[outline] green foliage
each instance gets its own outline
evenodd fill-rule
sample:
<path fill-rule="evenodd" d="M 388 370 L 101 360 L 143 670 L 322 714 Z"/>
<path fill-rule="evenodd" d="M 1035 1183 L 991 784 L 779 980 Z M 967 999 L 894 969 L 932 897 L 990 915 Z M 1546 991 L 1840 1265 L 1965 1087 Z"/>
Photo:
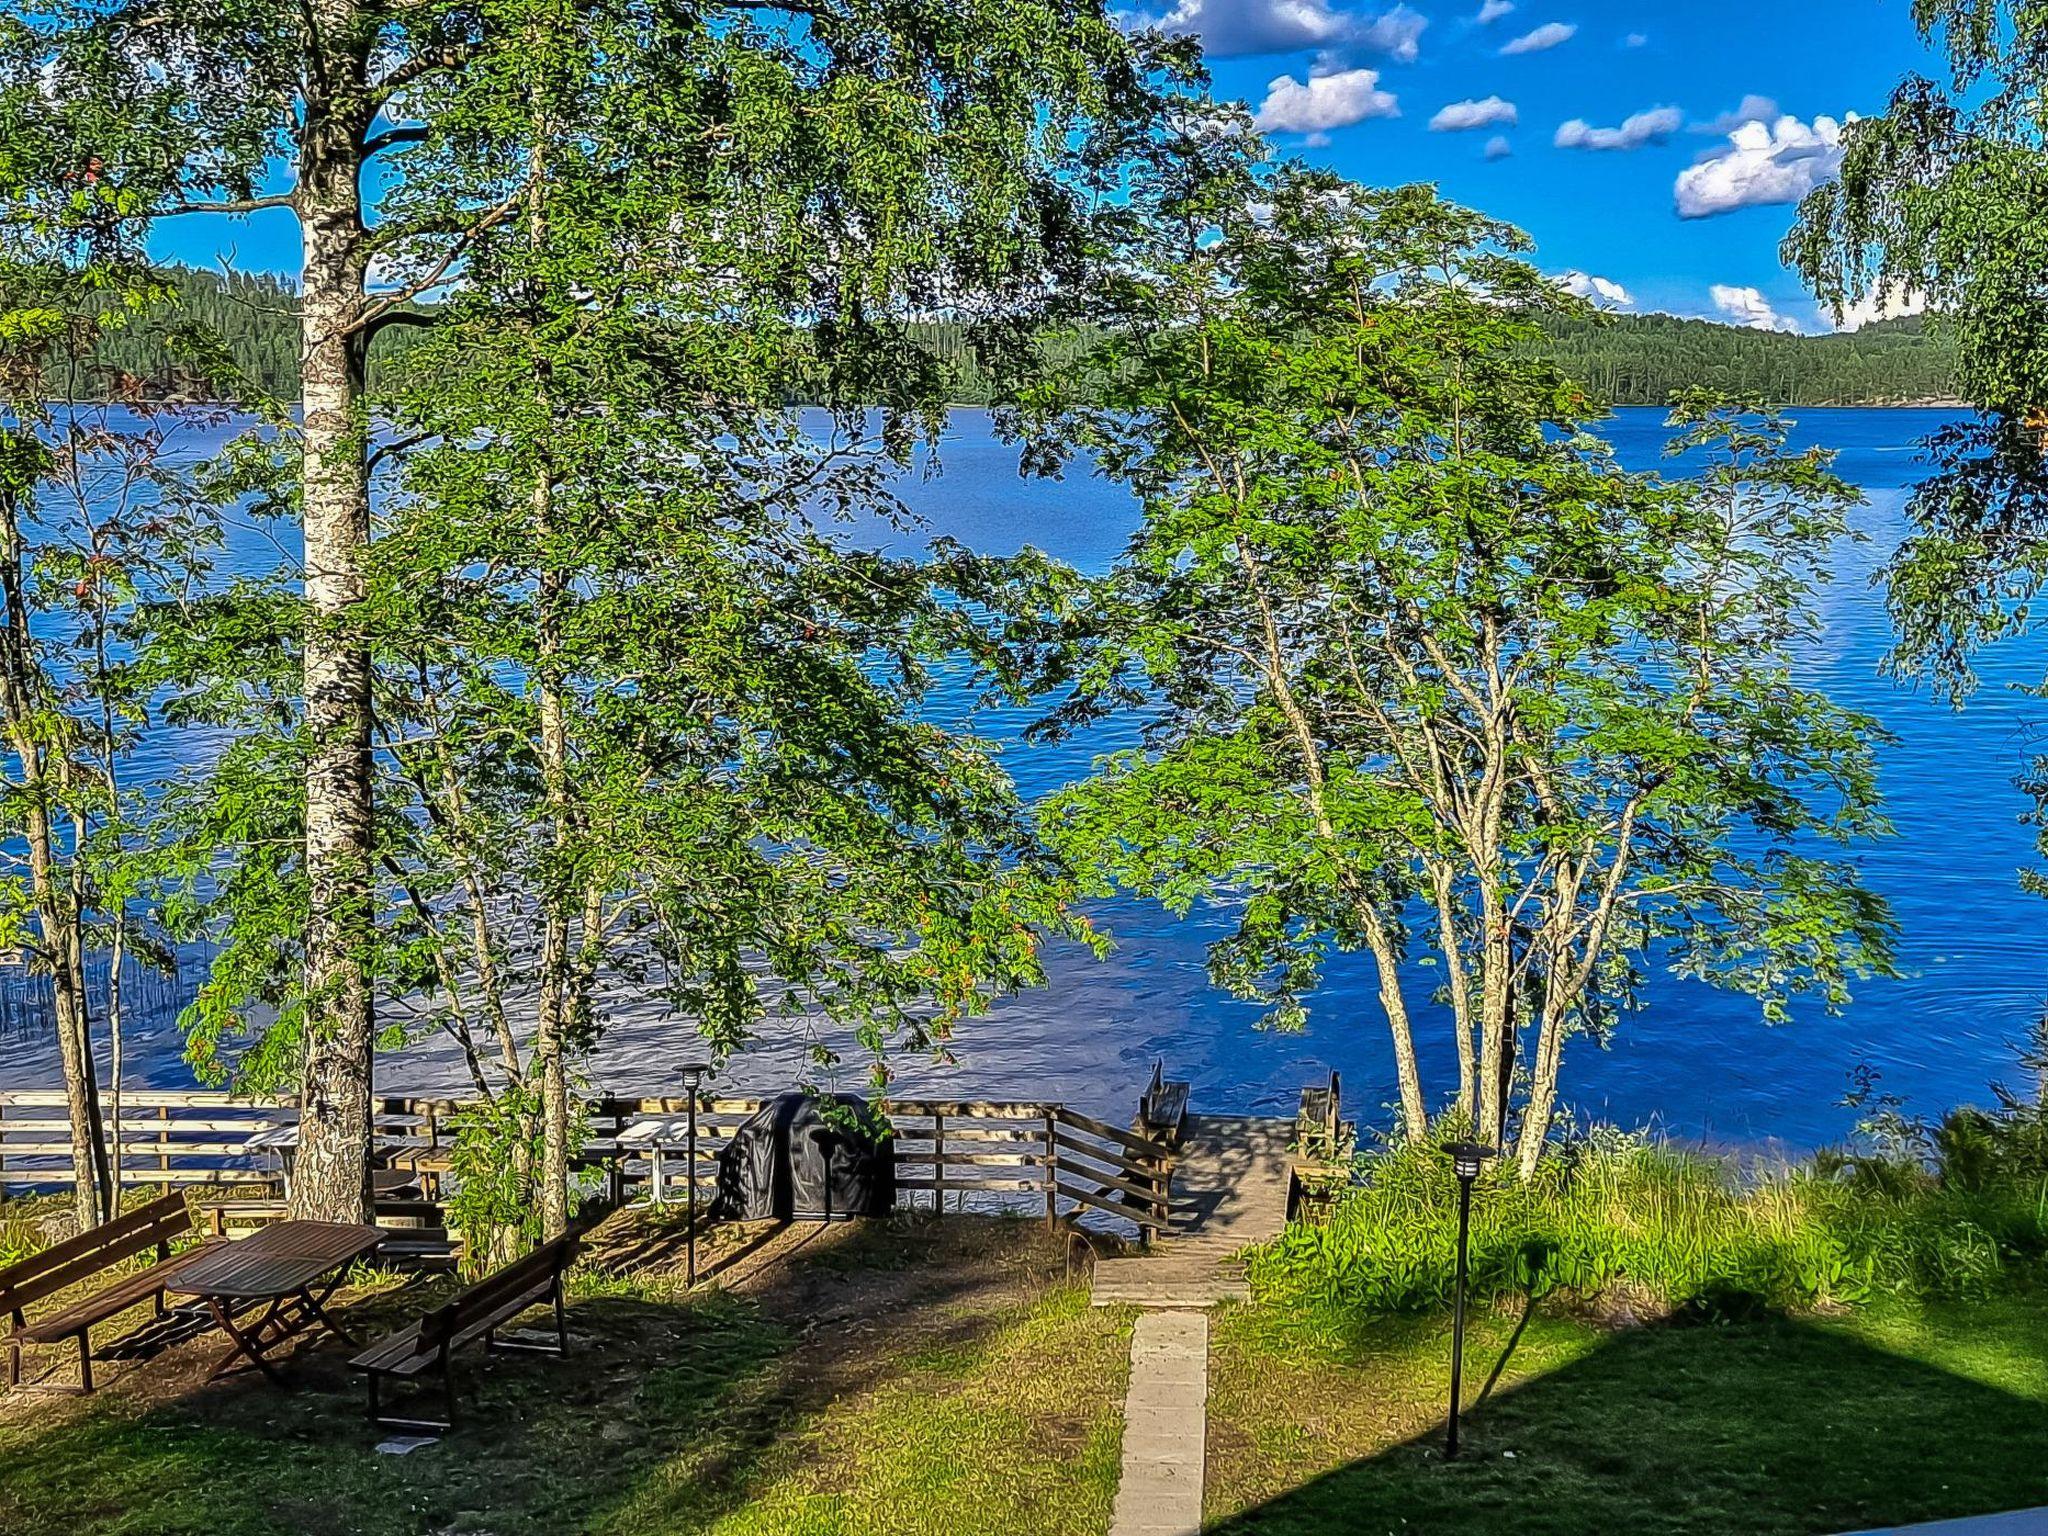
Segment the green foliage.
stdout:
<path fill-rule="evenodd" d="M 1861 1304 L 1881 1296 L 1964 1299 L 2033 1278 L 2048 1250 L 2048 1167 L 2039 1160 L 2044 1114 L 2033 1108 L 1996 1117 L 1964 1110 L 1951 1117 L 1933 1165 L 1833 1154 L 1791 1169 L 1758 1169 L 1611 1133 L 1547 1155 L 1532 1180 L 1487 1179 L 1475 1191 L 1471 1261 L 1475 1294 L 1497 1300 L 1562 1293 L 1584 1303 L 1728 1316 L 1759 1309 Z M 1339 1203 L 1327 1227 L 1297 1227 L 1253 1259 L 1252 1276 L 1261 1298 L 1335 1304 L 1375 1311 L 1416 1311 L 1447 1304 L 1454 1278 L 1457 1192 L 1447 1159 L 1432 1145 L 1408 1145 L 1362 1160 L 1364 1186 Z"/>
<path fill-rule="evenodd" d="M 0 1195 L 0 1270 L 27 1258 L 45 1246 L 42 1223 L 44 1217 L 53 1213 L 56 1207 L 46 1200 L 18 1199 Z"/>
<path fill-rule="evenodd" d="M 1610 405 L 1668 405 L 1690 390 L 1704 389 L 1732 397 L 1806 406 L 1889 405 L 1955 399 L 1954 361 L 1947 332 L 1918 319 L 1878 322 L 1852 332 L 1818 336 L 1791 335 L 1658 314 L 1546 319 L 1544 352 L 1566 373 Z"/>
<path fill-rule="evenodd" d="M 1658 314 L 1545 318 L 1540 349 L 1599 399 L 1616 406 L 1665 405 L 1695 387 L 1788 405 L 1880 405 L 1952 399 L 1956 389 L 1948 334 L 1918 319 L 1881 322 L 1835 336 L 1797 336 Z M 57 398 L 116 399 L 182 397 L 254 402 L 294 400 L 299 391 L 297 294 L 280 278 L 231 270 L 221 273 L 171 266 L 160 271 L 167 297 L 129 325 L 104 335 L 75 374 L 50 378 L 46 388 Z M 957 405 L 984 406 L 1003 404 L 1013 386 L 973 325 L 958 321 L 913 319 L 901 325 L 901 338 L 937 396 Z M 461 366 L 420 348 L 424 336 L 412 326 L 381 330 L 368 360 L 371 392 L 388 394 L 419 383 L 421 370 Z M 1061 327 L 1034 334 L 1026 351 L 1035 367 L 1068 368 L 1097 343 L 1094 327 Z M 787 404 L 826 404 L 842 393 L 816 355 L 815 340 L 781 387 Z M 442 305 L 411 305 L 425 319 L 439 316 Z"/>
<path fill-rule="evenodd" d="M 1869 295 L 1919 294 L 1936 313 L 1954 351 L 1958 392 L 1978 418 L 1938 433 L 1927 446 L 1935 469 L 1908 504 L 1914 527 L 1889 570 L 1889 597 L 1899 640 L 1892 663 L 1903 675 L 1931 677 L 1960 697 L 1973 685 L 1972 657 L 1984 644 L 2029 630 L 2048 567 L 2048 331 L 2039 297 L 2048 262 L 2048 233 L 2036 214 L 2048 183 L 2048 152 L 2040 128 L 2048 113 L 2048 57 L 2041 45 L 2047 15 L 2036 0 L 1921 0 L 1914 18 L 1928 41 L 1944 44 L 1953 72 L 1949 89 L 1916 74 L 1901 81 L 1885 114 L 1849 126 L 1841 178 L 1811 193 L 1784 248 L 1824 301 L 1839 306 Z"/>
<path fill-rule="evenodd" d="M 376 294 L 326 296 L 359 321 L 384 438 L 373 458 L 384 494 L 359 563 L 371 590 L 344 627 L 360 629 L 378 726 L 375 828 L 310 826 L 299 778 L 315 755 L 298 670 L 336 637 L 308 627 L 294 568 L 180 602 L 158 616 L 146 672 L 172 716 L 228 735 L 213 778 L 162 799 L 157 884 L 178 930 L 216 938 L 221 959 L 187 1022 L 202 1071 L 280 1087 L 327 1000 L 304 995 L 316 897 L 304 850 L 338 839 L 375 864 L 374 925 L 350 906 L 346 962 L 418 1008 L 384 1043 L 433 1029 L 459 1038 L 478 1092 L 528 1088 L 524 1040 L 588 1048 L 613 997 L 659 989 L 690 1031 L 726 1052 L 779 1011 L 845 1027 L 868 1053 L 940 1043 L 959 1017 L 1038 977 L 1042 935 L 1071 929 L 1070 882 L 1038 845 L 992 750 L 923 716 L 937 671 L 959 656 L 1014 694 L 1018 670 L 1000 614 L 1058 581 L 1040 561 L 1005 568 L 948 547 L 923 564 L 844 551 L 827 525 L 843 513 L 901 514 L 886 485 L 943 417 L 944 369 L 920 338 L 939 314 L 991 378 L 1037 365 L 1038 337 L 1074 324 L 1129 164 L 1167 151 L 1196 69 L 1192 44 L 1129 32 L 1097 0 L 866 0 L 829 17 L 809 7 L 716 6 L 707 11 L 517 0 L 417 11 L 362 4 L 332 30 L 256 6 L 37 0 L 34 18 L 0 28 L 0 191 L 17 229 L 65 254 L 137 262 L 154 221 L 191 210 L 284 205 L 265 185 L 337 149 L 298 141 L 317 120 L 390 171 L 365 177 Z M 298 387 L 284 354 L 298 300 L 282 285 L 177 273 L 134 334 L 67 389 L 187 390 L 179 358 L 205 335 L 214 391 L 243 399 Z M 299 426 L 282 416 L 194 479 L 190 501 L 290 517 L 300 501 Z M 783 408 L 800 396 L 835 408 L 835 441 L 806 439 Z M 889 408 L 870 440 L 863 407 Z M 380 366 L 404 336 L 404 367 Z"/>
<path fill-rule="evenodd" d="M 451 1157 L 454 1191 L 446 1206 L 450 1226 L 463 1234 L 473 1266 L 480 1271 L 490 1267 L 510 1237 L 531 1245 L 544 1239 L 537 1175 L 543 1159 L 542 1108 L 539 1093 L 527 1083 L 512 1082 L 490 1098 L 473 1103 L 449 1124 L 454 1136 Z M 588 1112 L 579 1100 L 573 1102 L 567 1150 L 573 1164 L 588 1134 Z"/>
<path fill-rule="evenodd" d="M 1084 366 L 1103 403 L 1060 424 L 1144 504 L 1145 525 L 1084 609 L 1052 731 L 1128 710 L 1145 722 L 1144 746 L 1113 756 L 1045 808 L 1047 835 L 1098 891 L 1125 889 L 1184 912 L 1199 899 L 1230 903 L 1239 923 L 1210 953 L 1217 984 L 1268 1003 L 1273 1024 L 1299 1026 L 1329 952 L 1365 948 L 1376 959 L 1410 1135 L 1431 1099 L 1416 1072 L 1401 962 L 1425 945 L 1438 963 L 1460 1050 L 1460 1108 L 1492 1124 L 1504 1012 L 1531 1026 L 1515 1057 L 1532 1068 L 1525 1165 L 1544 1136 L 1566 1036 L 1604 1034 L 1648 962 L 1753 994 L 1770 1022 L 1803 990 L 1841 1004 L 1850 978 L 1888 967 L 1888 914 L 1829 846 L 1880 832 L 1872 753 L 1879 727 L 1794 681 L 1794 652 L 1817 632 L 1817 602 L 1856 498 L 1823 453 L 1788 453 L 1784 421 L 1752 405 L 1687 395 L 1672 412 L 1672 477 L 1626 471 L 1592 430 L 1585 392 L 1539 352 L 1543 318 L 1583 313 L 1522 259 L 1526 236 L 1417 187 L 1375 190 L 1279 166 L 1191 252 L 1166 228 L 1130 257 L 1125 313 Z"/>

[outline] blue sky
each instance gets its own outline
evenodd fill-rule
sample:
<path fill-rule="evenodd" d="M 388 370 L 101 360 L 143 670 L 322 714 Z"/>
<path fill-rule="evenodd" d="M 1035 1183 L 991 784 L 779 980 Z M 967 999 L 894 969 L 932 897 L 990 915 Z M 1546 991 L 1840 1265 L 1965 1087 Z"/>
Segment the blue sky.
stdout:
<path fill-rule="evenodd" d="M 1940 61 L 1916 36 L 1907 0 L 1789 0 L 1769 7 L 1669 0 L 1464 0 L 1417 0 L 1395 7 L 1338 0 L 1178 0 L 1178 9 L 1153 14 L 1208 38 L 1218 95 L 1249 101 L 1278 145 L 1364 182 L 1436 181 L 1447 196 L 1516 223 L 1534 235 L 1545 271 L 1583 273 L 1619 287 L 1634 307 L 1812 330 L 1828 326 L 1776 252 L 1794 211 L 1782 201 L 1833 170 L 1831 123 L 1881 112 L 1897 80 L 1911 70 L 1941 77 Z M 1433 130 L 1437 113 L 1466 104 Z"/>
<path fill-rule="evenodd" d="M 1788 0 L 1769 7 L 1686 0 L 1287 0 L 1155 0 L 1150 18 L 1205 37 L 1219 95 L 1250 102 L 1277 145 L 1370 184 L 1433 180 L 1448 196 L 1519 224 L 1538 240 L 1538 262 L 1613 307 L 1662 310 L 1780 328 L 1825 329 L 1828 323 L 1776 255 L 1798 191 L 1832 171 L 1834 128 L 1850 114 L 1876 114 L 1903 73 L 1940 71 L 1910 25 L 1909 0 Z M 290 214 L 275 212 L 241 220 L 173 220 L 157 239 L 160 254 L 201 264 L 295 273 L 299 246 Z"/>

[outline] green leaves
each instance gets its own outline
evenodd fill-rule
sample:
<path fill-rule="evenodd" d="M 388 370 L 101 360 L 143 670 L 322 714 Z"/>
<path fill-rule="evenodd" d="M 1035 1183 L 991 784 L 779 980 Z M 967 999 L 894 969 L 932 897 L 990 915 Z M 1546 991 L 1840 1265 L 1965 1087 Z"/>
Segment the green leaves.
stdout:
<path fill-rule="evenodd" d="M 1145 504 L 1145 524 L 1086 612 L 1051 731 L 1135 707 L 1151 720 L 1148 742 L 1050 801 L 1045 833 L 1073 866 L 1183 913 L 1205 900 L 1235 909 L 1239 927 L 1211 956 L 1218 980 L 1298 1024 L 1330 951 L 1373 948 L 1401 1059 L 1407 1027 L 1400 961 L 1433 950 L 1457 1034 L 1499 1043 L 1503 1002 L 1533 1076 L 1529 1118 L 1540 1146 L 1565 1034 L 1603 1031 L 1610 1008 L 1629 1003 L 1638 959 L 1753 992 L 1771 1019 L 1801 990 L 1842 1002 L 1848 977 L 1889 967 L 1889 917 L 1823 846 L 1880 830 L 1870 752 L 1878 727 L 1791 682 L 1795 653 L 1817 633 L 1813 602 L 1857 498 L 1821 454 L 1788 454 L 1785 423 L 1754 405 L 1688 395 L 1671 417 L 1680 478 L 1625 472 L 1586 424 L 1584 395 L 1538 355 L 1539 322 L 1573 306 L 1516 257 L 1524 237 L 1413 187 L 1378 192 L 1284 165 L 1263 174 L 1262 202 L 1189 252 L 1169 229 L 1130 252 L 1129 315 L 1102 339 L 1089 373 L 1105 404 L 1062 425 Z"/>

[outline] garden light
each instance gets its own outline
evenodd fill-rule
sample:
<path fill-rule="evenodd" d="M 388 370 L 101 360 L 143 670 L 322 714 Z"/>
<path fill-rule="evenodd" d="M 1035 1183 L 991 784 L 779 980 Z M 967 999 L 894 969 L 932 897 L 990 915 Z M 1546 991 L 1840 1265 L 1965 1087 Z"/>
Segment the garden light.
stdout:
<path fill-rule="evenodd" d="M 1446 1452 L 1448 1458 L 1455 1458 L 1459 1452 L 1459 1440 L 1470 1221 L 1472 1188 L 1486 1161 L 1498 1155 L 1497 1149 L 1476 1143 L 1462 1142 L 1448 1145 L 1442 1149 L 1450 1158 L 1460 1189 L 1452 1364 Z"/>

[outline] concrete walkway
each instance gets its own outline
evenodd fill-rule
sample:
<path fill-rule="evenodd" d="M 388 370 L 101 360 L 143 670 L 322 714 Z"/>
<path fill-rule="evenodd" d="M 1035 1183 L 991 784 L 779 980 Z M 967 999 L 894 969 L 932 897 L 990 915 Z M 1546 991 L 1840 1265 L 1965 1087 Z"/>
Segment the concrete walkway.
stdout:
<path fill-rule="evenodd" d="M 1858 1536 L 2048 1536 L 2048 1507 L 2027 1510 L 1858 1533 Z"/>
<path fill-rule="evenodd" d="M 1285 1229 L 1292 1177 L 1294 1121 L 1268 1118 L 1190 1115 L 1174 1166 L 1168 1231 L 1149 1253 L 1137 1257 L 1103 1260 L 1094 1267 L 1092 1292 L 1095 1305 L 1126 1305 L 1177 1310 L 1198 1309 L 1248 1296 L 1240 1250 L 1276 1238 Z"/>
<path fill-rule="evenodd" d="M 1208 1321 L 1205 1313 L 1194 1311 L 1141 1312 L 1135 1323 L 1125 1414 L 1121 1477 L 1109 1536 L 1197 1536 L 1201 1526 L 1205 1467 L 1206 1405 L 1208 1379 Z"/>

